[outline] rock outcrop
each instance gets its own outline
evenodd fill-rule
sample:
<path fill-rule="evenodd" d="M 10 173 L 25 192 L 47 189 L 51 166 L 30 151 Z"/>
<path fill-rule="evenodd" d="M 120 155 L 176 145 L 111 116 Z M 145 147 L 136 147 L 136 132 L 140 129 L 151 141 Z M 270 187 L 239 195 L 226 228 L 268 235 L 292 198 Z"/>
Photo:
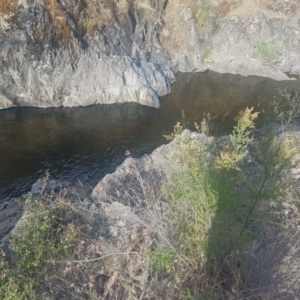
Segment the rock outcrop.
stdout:
<path fill-rule="evenodd" d="M 161 16 L 163 9 L 164 1 L 156 1 L 154 5 L 139 5 L 135 2 L 119 1 L 106 1 L 98 2 L 79 0 L 47 0 L 43 1 L 36 0 L 32 1 L 23 1 L 23 6 L 19 6 L 15 11 L 14 20 L 9 30 L 7 23 L 0 28 L 7 28 L 0 37 L 0 66 L 1 70 L 0 85 L 0 108 L 5 108 L 13 106 L 36 106 L 40 107 L 61 106 L 73 106 L 88 105 L 100 103 L 118 103 L 134 101 L 146 105 L 158 107 L 159 103 L 158 97 L 170 93 L 170 86 L 175 80 L 173 69 L 168 54 L 164 52 L 157 38 L 161 25 Z"/>
<path fill-rule="evenodd" d="M 112 173 L 105 176 L 94 188 L 91 194 L 91 197 L 95 203 L 102 203 L 106 202 L 111 203 L 116 201 L 132 207 L 139 206 L 147 206 L 147 199 L 154 189 L 160 188 L 163 182 L 178 171 L 176 162 L 177 162 L 180 149 L 174 140 L 173 141 L 165 145 L 160 146 L 151 153 L 140 158 L 135 158 L 129 157 Z M 204 145 L 212 147 L 212 146 L 216 140 L 219 146 L 219 138 L 210 137 L 185 129 L 181 134 L 181 140 L 187 143 L 200 142 Z"/>
<path fill-rule="evenodd" d="M 299 17 L 300 13 L 300 3 L 296 0 L 288 0 L 284 1 L 278 0 L 271 1 L 267 0 L 254 0 L 250 1 L 232 0 L 208 0 L 199 1 L 190 0 L 186 1 L 170 1 L 165 13 L 165 25 L 161 34 L 162 45 L 167 49 L 171 56 L 178 64 L 179 70 L 184 71 L 196 70 L 200 71 L 208 69 L 222 73 L 240 74 L 244 76 L 253 75 L 268 77 L 277 80 L 285 80 L 292 76 L 299 76 L 300 55 L 299 51 L 300 37 Z"/>
<path fill-rule="evenodd" d="M 299 4 L 297 0 L 278 1 L 258 0 L 254 1 L 222 0 L 215 1 L 207 0 L 170 1 L 166 0 L 115 0 L 111 1 L 75 0 L 4 0 L 0 5 L 0 109 L 16 106 L 36 106 L 40 107 L 71 106 L 80 106 L 101 103 L 113 103 L 134 102 L 155 107 L 159 107 L 159 96 L 168 94 L 177 72 L 203 71 L 209 69 L 223 73 L 266 76 L 278 80 L 288 79 L 287 75 L 299 78 L 300 55 Z"/>

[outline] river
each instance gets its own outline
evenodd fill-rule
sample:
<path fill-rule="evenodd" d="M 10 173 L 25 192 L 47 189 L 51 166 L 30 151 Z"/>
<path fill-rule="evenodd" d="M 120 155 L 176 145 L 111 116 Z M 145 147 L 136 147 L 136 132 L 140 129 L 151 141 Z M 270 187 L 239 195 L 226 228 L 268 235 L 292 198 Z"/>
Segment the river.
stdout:
<path fill-rule="evenodd" d="M 130 152 L 133 157 L 139 157 L 150 152 L 160 145 L 166 142 L 163 135 L 170 133 L 177 121 L 184 121 L 186 127 L 192 127 L 194 122 L 201 122 L 204 112 L 208 112 L 213 116 L 219 115 L 213 123 L 212 133 L 220 135 L 229 132 L 233 124 L 233 119 L 237 112 L 247 106 L 254 106 L 258 111 L 267 106 L 277 93 L 277 89 L 298 84 L 294 81 L 276 82 L 266 78 L 252 77 L 244 77 L 236 75 L 223 75 L 211 72 L 204 73 L 178 74 L 176 83 L 173 85 L 171 94 L 161 99 L 161 105 L 159 109 L 147 107 L 131 103 L 126 104 L 102 105 L 74 108 L 49 108 L 45 109 L 25 107 L 8 109 L 0 112 L 0 203 L 29 191 L 33 183 L 48 170 L 52 179 L 93 187 L 106 174 L 114 171 L 116 167 L 124 161 L 126 150 Z M 185 118 L 181 119 L 183 110 Z"/>

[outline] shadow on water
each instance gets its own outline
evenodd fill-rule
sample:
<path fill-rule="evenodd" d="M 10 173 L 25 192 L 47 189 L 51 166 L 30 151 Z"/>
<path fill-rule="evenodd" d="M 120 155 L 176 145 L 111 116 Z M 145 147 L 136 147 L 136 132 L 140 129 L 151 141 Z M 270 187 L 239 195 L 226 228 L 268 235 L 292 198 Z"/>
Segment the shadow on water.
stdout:
<path fill-rule="evenodd" d="M 122 163 L 126 157 L 124 154 L 128 148 L 134 158 L 150 152 L 165 142 L 163 135 L 172 132 L 174 124 L 182 119 L 182 109 L 185 113 L 185 126 L 191 126 L 195 121 L 200 122 L 205 111 L 220 116 L 213 129 L 213 134 L 223 134 L 229 131 L 232 125 L 232 120 L 238 111 L 248 106 L 266 106 L 276 93 L 276 88 L 293 84 L 293 82 L 283 82 L 279 83 L 265 78 L 222 75 L 211 72 L 206 73 L 178 74 L 177 81 L 172 88 L 171 95 L 161 98 L 161 109 L 146 107 L 131 103 L 119 105 L 103 105 L 75 108 L 51 108 L 47 109 L 29 108 L 16 108 L 0 111 L 0 202 L 4 201 L 28 191 L 34 182 L 48 170 L 52 178 L 73 183 L 80 181 L 93 187 L 106 174 L 114 171 L 116 167 Z"/>

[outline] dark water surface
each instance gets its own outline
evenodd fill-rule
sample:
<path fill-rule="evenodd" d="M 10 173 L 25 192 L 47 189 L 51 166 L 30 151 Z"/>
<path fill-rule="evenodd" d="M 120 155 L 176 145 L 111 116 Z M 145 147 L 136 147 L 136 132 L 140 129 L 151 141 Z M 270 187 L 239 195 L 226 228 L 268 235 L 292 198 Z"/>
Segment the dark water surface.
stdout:
<path fill-rule="evenodd" d="M 294 85 L 298 82 L 276 82 L 265 78 L 224 75 L 208 72 L 207 73 L 179 74 L 170 95 L 161 99 L 161 108 L 157 109 L 141 106 L 136 104 L 108 105 L 101 105 L 77 108 L 50 108 L 46 109 L 32 108 L 16 108 L 0 111 L 0 203 L 30 190 L 32 184 L 49 170 L 52 179 L 67 181 L 74 183 L 79 182 L 93 186 L 106 174 L 114 171 L 117 166 L 121 164 L 126 157 L 124 152 L 128 149 L 135 158 L 150 152 L 165 142 L 163 135 L 171 133 L 175 123 L 182 120 L 182 109 L 185 113 L 185 122 L 187 126 L 195 121 L 200 122 L 205 111 L 220 116 L 215 123 L 214 132 L 219 135 L 230 131 L 232 124 L 232 120 L 239 110 L 243 109 L 247 106 L 266 107 L 276 94 L 276 88 Z"/>

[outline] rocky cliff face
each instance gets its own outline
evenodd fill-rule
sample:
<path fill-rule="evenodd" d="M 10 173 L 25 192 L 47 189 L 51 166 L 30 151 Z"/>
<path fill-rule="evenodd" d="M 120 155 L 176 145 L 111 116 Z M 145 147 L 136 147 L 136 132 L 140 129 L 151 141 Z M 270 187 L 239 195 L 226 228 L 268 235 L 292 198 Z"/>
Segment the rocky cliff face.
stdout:
<path fill-rule="evenodd" d="M 276 80 L 285 80 L 288 76 L 299 76 L 300 55 L 299 51 L 300 41 L 300 3 L 296 0 L 287 0 L 287 1 L 275 0 L 271 1 L 265 0 L 251 1 L 229 1 L 228 7 L 223 7 L 223 11 L 219 11 L 220 17 L 217 26 L 215 24 L 213 34 L 207 38 L 207 43 L 212 50 L 207 62 L 212 64 L 211 69 L 223 73 L 229 72 L 234 74 L 263 76 L 272 78 Z"/>
<path fill-rule="evenodd" d="M 71 106 L 88 105 L 98 103 L 111 103 L 135 101 L 145 105 L 154 106 L 159 106 L 158 96 L 164 95 L 170 92 L 170 86 L 174 81 L 174 72 L 168 55 L 162 48 L 158 40 L 158 33 L 161 27 L 161 16 L 163 9 L 164 1 L 157 1 L 152 5 L 140 5 L 134 2 L 120 1 L 48 0 L 24 1 L 14 12 L 14 21 L 2 21 L 2 34 L 0 38 L 0 66 L 1 70 L 0 87 L 0 108 L 29 105 L 42 107 L 57 106 Z"/>
<path fill-rule="evenodd" d="M 267 76 L 279 80 L 288 79 L 284 71 L 297 76 L 300 72 L 300 37 L 299 18 L 300 4 L 295 0 L 280 1 L 256 0 L 251 1 L 231 0 L 190 0 L 186 1 L 148 0 L 3 0 L 0 5 L 0 109 L 16 106 L 36 106 L 40 107 L 89 105 L 99 103 L 111 103 L 136 102 L 145 105 L 159 107 L 158 97 L 169 93 L 177 71 L 201 71 L 209 69 L 224 73 Z"/>
<path fill-rule="evenodd" d="M 222 73 L 240 74 L 245 76 L 252 75 L 264 76 L 277 80 L 285 80 L 292 76 L 298 77 L 300 73 L 300 3 L 296 0 L 205 0 L 198 1 L 192 0 L 184 1 L 174 0 L 169 2 L 164 15 L 165 25 L 161 34 L 162 45 L 167 49 L 171 56 L 177 63 L 180 71 L 189 71 L 194 68 L 199 71 L 207 69 Z"/>

